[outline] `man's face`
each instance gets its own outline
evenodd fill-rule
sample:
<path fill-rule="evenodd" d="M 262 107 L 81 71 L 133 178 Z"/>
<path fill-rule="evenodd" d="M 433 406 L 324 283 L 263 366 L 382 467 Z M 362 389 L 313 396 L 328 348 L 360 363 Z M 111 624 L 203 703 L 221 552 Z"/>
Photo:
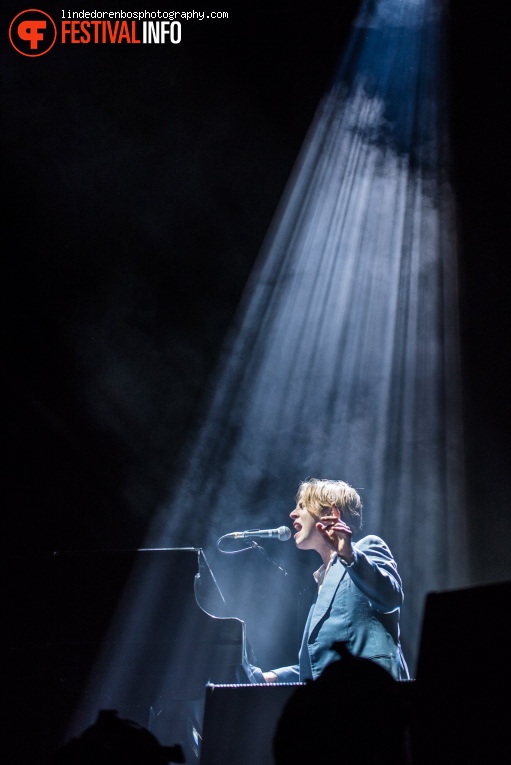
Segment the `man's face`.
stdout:
<path fill-rule="evenodd" d="M 294 536 L 295 543 L 298 548 L 304 550 L 312 549 L 317 550 L 324 544 L 321 536 L 316 527 L 316 520 L 303 503 L 300 494 L 295 509 L 289 514 L 293 521 L 293 526 L 296 532 Z"/>

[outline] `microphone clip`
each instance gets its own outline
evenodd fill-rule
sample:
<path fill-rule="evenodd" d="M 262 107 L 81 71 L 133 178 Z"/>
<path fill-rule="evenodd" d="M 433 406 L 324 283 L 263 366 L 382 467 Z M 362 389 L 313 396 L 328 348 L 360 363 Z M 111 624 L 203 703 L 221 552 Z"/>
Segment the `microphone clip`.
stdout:
<path fill-rule="evenodd" d="M 288 573 L 279 563 L 270 558 L 265 549 L 252 538 L 247 538 L 243 537 L 241 532 L 239 536 L 245 544 L 245 547 L 238 549 L 229 551 L 221 548 L 220 544 L 224 539 L 229 538 L 234 539 L 234 534 L 226 534 L 218 539 L 216 545 L 218 550 L 222 553 L 231 555 L 246 552 L 252 549 L 257 550 L 262 554 L 263 554 L 267 561 L 275 566 L 287 577 Z"/>
<path fill-rule="evenodd" d="M 288 575 L 287 571 L 278 563 L 271 558 L 263 547 L 253 540 L 247 541 L 247 544 L 254 549 L 256 549 L 262 554 L 263 554 L 267 561 L 275 566 L 286 576 Z"/>

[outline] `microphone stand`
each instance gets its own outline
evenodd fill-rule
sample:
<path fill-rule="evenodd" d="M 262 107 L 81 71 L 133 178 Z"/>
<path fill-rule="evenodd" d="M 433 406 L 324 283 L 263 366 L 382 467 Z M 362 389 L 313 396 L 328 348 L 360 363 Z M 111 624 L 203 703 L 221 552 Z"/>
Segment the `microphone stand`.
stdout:
<path fill-rule="evenodd" d="M 247 545 L 252 548 L 258 550 L 266 559 L 270 563 L 274 565 L 281 571 L 282 571 L 285 576 L 287 576 L 287 572 L 282 566 L 272 559 L 270 558 L 265 549 L 252 539 L 249 543 L 246 539 Z"/>

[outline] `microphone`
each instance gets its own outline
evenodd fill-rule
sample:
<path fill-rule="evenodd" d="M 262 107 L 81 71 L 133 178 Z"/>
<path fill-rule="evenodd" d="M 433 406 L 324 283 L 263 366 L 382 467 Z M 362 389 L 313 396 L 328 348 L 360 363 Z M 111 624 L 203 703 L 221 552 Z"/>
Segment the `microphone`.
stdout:
<path fill-rule="evenodd" d="M 237 532 L 233 532 L 225 535 L 223 538 L 245 539 L 254 538 L 276 538 L 280 541 L 286 541 L 290 539 L 291 535 L 291 530 L 285 526 L 281 526 L 276 529 L 256 530 L 252 530 Z"/>

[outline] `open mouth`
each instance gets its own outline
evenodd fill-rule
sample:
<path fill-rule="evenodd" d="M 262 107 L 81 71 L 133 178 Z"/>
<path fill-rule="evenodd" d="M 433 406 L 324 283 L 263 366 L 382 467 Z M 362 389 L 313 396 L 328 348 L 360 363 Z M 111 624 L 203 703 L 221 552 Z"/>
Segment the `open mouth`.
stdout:
<path fill-rule="evenodd" d="M 302 525 L 299 523 L 294 521 L 293 526 L 297 534 L 302 528 Z"/>

